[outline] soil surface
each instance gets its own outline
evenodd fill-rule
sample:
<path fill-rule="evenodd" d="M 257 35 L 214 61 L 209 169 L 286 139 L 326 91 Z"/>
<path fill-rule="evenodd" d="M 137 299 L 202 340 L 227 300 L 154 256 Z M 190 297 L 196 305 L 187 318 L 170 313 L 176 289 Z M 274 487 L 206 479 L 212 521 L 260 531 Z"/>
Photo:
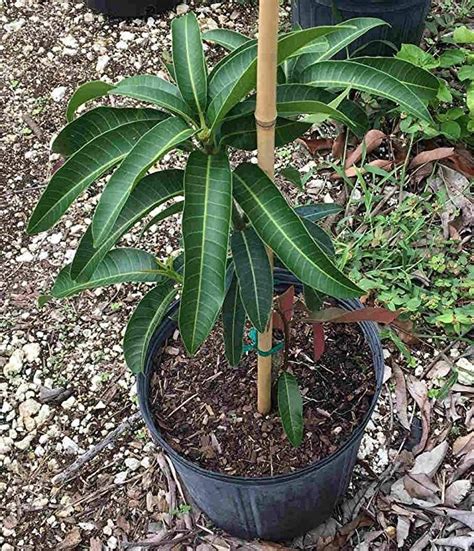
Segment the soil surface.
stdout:
<path fill-rule="evenodd" d="M 288 473 L 304 467 L 328 456 L 346 442 L 369 409 L 375 389 L 375 379 L 370 350 L 358 325 L 329 325 L 326 330 L 326 351 L 319 362 L 313 362 L 311 326 L 299 320 L 292 323 L 289 368 L 297 377 L 304 399 L 304 440 L 298 448 L 292 447 L 285 434 L 278 414 L 276 395 L 273 400 L 274 408 L 269 415 L 263 416 L 256 412 L 256 354 L 252 352 L 244 355 L 239 365 L 233 369 L 225 359 L 221 327 L 217 325 L 214 331 L 194 358 L 187 357 L 178 332 L 169 339 L 164 350 L 156 357 L 156 371 L 152 383 L 152 397 L 156 419 L 169 443 L 176 451 L 207 469 L 233 475 L 256 477 Z M 274 360 L 275 382 L 281 369 L 282 357 L 282 353 Z"/>

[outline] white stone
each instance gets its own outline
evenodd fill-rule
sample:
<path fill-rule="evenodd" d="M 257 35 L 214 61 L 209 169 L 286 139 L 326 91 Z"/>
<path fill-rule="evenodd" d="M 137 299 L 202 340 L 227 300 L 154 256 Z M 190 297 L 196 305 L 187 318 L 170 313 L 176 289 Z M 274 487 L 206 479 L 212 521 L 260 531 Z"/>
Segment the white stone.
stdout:
<path fill-rule="evenodd" d="M 124 484 L 127 478 L 127 471 L 122 471 L 117 474 L 114 479 L 114 483 L 117 485 L 121 485 Z"/>
<path fill-rule="evenodd" d="M 18 349 L 13 352 L 3 370 L 5 377 L 9 377 L 13 376 L 17 374 L 21 371 L 23 365 L 24 351 L 20 349 Z"/>
<path fill-rule="evenodd" d="M 68 48 L 77 49 L 79 45 L 75 37 L 70 35 L 69 35 L 60 39 L 63 45 L 67 47 Z"/>
<path fill-rule="evenodd" d="M 131 41 L 135 39 L 135 34 L 132 33 L 128 31 L 122 31 L 120 35 L 120 40 L 126 42 Z"/>
<path fill-rule="evenodd" d="M 149 457 L 144 457 L 141 461 L 141 466 L 146 469 L 150 467 L 151 466 L 151 462 Z"/>
<path fill-rule="evenodd" d="M 33 261 L 34 257 L 32 253 L 28 251 L 26 251 L 20 255 L 16 257 L 16 261 L 19 262 L 23 262 L 28 263 Z"/>
<path fill-rule="evenodd" d="M 384 359 L 387 359 L 391 357 L 391 352 L 387 349 L 384 348 L 383 351 L 383 355 Z"/>
<path fill-rule="evenodd" d="M 47 404 L 43 404 L 45 405 L 42 405 L 36 417 L 35 416 L 35 420 L 37 427 L 41 427 L 48 418 L 50 413 L 50 408 Z"/>
<path fill-rule="evenodd" d="M 90 23 L 94 21 L 94 15 L 90 12 L 88 12 L 84 14 L 84 20 L 86 23 Z"/>
<path fill-rule="evenodd" d="M 70 438 L 71 437 L 65 436 L 62 441 L 62 447 L 65 452 L 71 454 L 78 455 L 84 453 L 84 450 L 78 446 L 79 445 Z"/>
<path fill-rule="evenodd" d="M 12 21 L 11 22 L 4 25 L 3 28 L 8 32 L 15 32 L 21 29 L 24 25 L 26 21 L 22 18 L 20 18 L 20 19 Z"/>
<path fill-rule="evenodd" d="M 56 102 L 60 102 L 65 96 L 67 89 L 68 88 L 64 86 L 60 86 L 52 90 L 51 94 L 51 98 Z"/>
<path fill-rule="evenodd" d="M 125 463 L 126 467 L 132 471 L 136 471 L 140 466 L 140 461 L 137 459 L 132 457 L 128 457 L 130 458 L 125 459 Z"/>
<path fill-rule="evenodd" d="M 76 401 L 76 399 L 74 396 L 70 396 L 70 397 L 61 403 L 61 407 L 66 410 L 70 410 L 73 406 Z"/>
<path fill-rule="evenodd" d="M 124 50 L 128 49 L 128 43 L 122 40 L 120 40 L 120 41 L 116 43 L 115 47 L 120 50 Z"/>
<path fill-rule="evenodd" d="M 55 233 L 49 236 L 47 239 L 51 244 L 56 245 L 60 243 L 62 239 L 63 235 L 62 232 L 57 232 L 59 233 Z"/>
<path fill-rule="evenodd" d="M 182 15 L 188 12 L 189 10 L 189 6 L 186 4 L 180 4 L 176 7 L 176 11 L 177 15 Z"/>
<path fill-rule="evenodd" d="M 459 369 L 458 370 L 458 382 L 464 385 L 473 386 L 474 384 L 474 364 L 464 357 L 459 359 L 456 363 L 456 365 Z"/>
<path fill-rule="evenodd" d="M 0 437 L 0 455 L 5 455 L 10 452 L 13 442 L 12 438 L 8 437 Z"/>
<path fill-rule="evenodd" d="M 41 348 L 39 343 L 34 342 L 32 343 L 28 343 L 23 346 L 23 350 L 25 357 L 26 362 L 30 363 L 34 361 L 39 358 L 40 354 Z"/>
<path fill-rule="evenodd" d="M 111 536 L 107 541 L 107 547 L 110 549 L 116 549 L 118 545 L 118 541 L 116 537 L 115 536 Z"/>
<path fill-rule="evenodd" d="M 100 74 L 103 73 L 111 58 L 107 55 L 102 55 L 98 57 L 96 65 L 96 72 Z"/>
<path fill-rule="evenodd" d="M 15 442 L 14 444 L 19 450 L 23 451 L 29 448 L 34 437 L 34 433 L 27 435 L 25 438 L 20 441 Z"/>
<path fill-rule="evenodd" d="M 32 398 L 27 400 L 20 404 L 19 409 L 19 413 L 21 418 L 33 417 L 37 413 L 38 413 L 41 407 L 41 404 Z"/>

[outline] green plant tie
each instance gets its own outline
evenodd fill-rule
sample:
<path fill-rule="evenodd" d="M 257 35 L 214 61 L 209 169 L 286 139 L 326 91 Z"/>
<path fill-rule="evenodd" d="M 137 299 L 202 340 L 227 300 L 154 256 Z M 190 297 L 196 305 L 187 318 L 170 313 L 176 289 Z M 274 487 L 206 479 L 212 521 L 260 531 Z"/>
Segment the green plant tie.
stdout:
<path fill-rule="evenodd" d="M 250 341 L 250 344 L 244 344 L 244 351 L 245 353 L 253 350 L 257 350 L 258 355 L 265 357 L 276 354 L 285 347 L 283 341 L 277 344 L 268 351 L 263 351 L 258 348 L 258 343 L 257 331 L 255 328 L 251 328 L 249 332 L 248 337 Z"/>

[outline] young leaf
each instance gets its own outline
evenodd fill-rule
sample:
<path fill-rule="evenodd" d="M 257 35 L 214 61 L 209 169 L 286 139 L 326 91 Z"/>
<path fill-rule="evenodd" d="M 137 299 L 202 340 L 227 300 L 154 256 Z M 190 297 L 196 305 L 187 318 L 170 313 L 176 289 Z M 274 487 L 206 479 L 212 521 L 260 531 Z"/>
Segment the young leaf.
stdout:
<path fill-rule="evenodd" d="M 143 371 L 150 342 L 155 330 L 165 317 L 171 303 L 176 295 L 176 291 L 170 283 L 166 282 L 154 288 L 146 294 L 137 307 L 129 321 L 126 330 L 123 343 L 123 347 L 126 363 L 133 373 L 138 373 Z"/>
<path fill-rule="evenodd" d="M 172 39 L 173 61 L 175 72 L 175 78 L 182 96 L 187 103 L 195 112 L 199 114 L 201 121 L 204 121 L 204 115 L 207 104 L 207 69 L 205 61 L 200 29 L 196 17 L 193 12 L 181 17 L 174 19 L 172 23 Z"/>
<path fill-rule="evenodd" d="M 325 341 L 324 328 L 322 323 L 312 323 L 313 333 L 313 356 L 315 362 L 319 361 L 323 354 L 325 349 Z"/>
<path fill-rule="evenodd" d="M 67 160 L 54 174 L 35 208 L 28 225 L 28 233 L 32 234 L 47 230 L 55 224 L 79 195 L 91 184 L 111 168 L 120 162 L 133 148 L 138 140 L 158 122 L 154 120 L 145 120 L 126 124 L 100 135 L 88 143 Z"/>
<path fill-rule="evenodd" d="M 63 298 L 71 296 L 84 290 L 126 282 L 155 282 L 163 280 L 163 275 L 158 273 L 159 267 L 154 256 L 142 250 L 130 248 L 120 248 L 109 252 L 98 266 L 90 278 L 84 282 L 77 282 L 72 279 L 70 273 L 70 265 L 67 265 L 60 273 L 57 278 L 51 291 L 52 296 L 56 298 Z"/>
<path fill-rule="evenodd" d="M 301 443 L 303 439 L 303 430 L 304 426 L 303 415 L 303 403 L 297 380 L 294 375 L 287 372 L 283 372 L 278 379 L 278 407 L 283 427 L 290 442 L 294 447 L 298 447 Z"/>
<path fill-rule="evenodd" d="M 155 120 L 157 123 L 169 117 L 169 115 L 154 109 L 126 108 L 102 107 L 98 107 L 87 112 L 64 127 L 53 142 L 51 147 L 53 152 L 62 154 L 67 157 L 73 154 L 92 140 L 100 135 L 132 122 L 144 120 Z"/>
<path fill-rule="evenodd" d="M 413 70 L 418 71 L 419 79 L 419 84 L 415 86 L 408 85 L 402 80 L 401 75 L 393 76 L 389 72 L 392 67 L 400 68 L 402 61 L 388 58 L 363 58 L 363 60 L 341 61 L 328 61 L 316 63 L 305 70 L 301 77 L 303 82 L 318 87 L 345 88 L 349 87 L 389 99 L 400 106 L 404 110 L 430 123 L 433 122 L 428 110 L 420 96 L 420 89 L 431 91 L 432 74 L 406 63 L 406 79 Z M 439 90 L 437 84 L 434 94 Z M 400 63 L 396 66 L 393 62 Z"/>
<path fill-rule="evenodd" d="M 126 78 L 119 82 L 109 93 L 115 95 L 120 95 L 152 103 L 169 112 L 179 116 L 186 120 L 188 123 L 193 124 L 195 117 L 193 111 L 183 99 L 177 86 L 157 76 L 151 75 L 142 75 L 138 76 Z"/>
<path fill-rule="evenodd" d="M 225 353 L 230 365 L 235 366 L 239 363 L 243 352 L 243 339 L 246 316 L 244 307 L 241 298 L 239 284 L 236 276 L 234 275 L 229 289 L 223 304 L 222 312 L 224 335 Z"/>
<path fill-rule="evenodd" d="M 130 228 L 155 208 L 167 201 L 183 193 L 184 170 L 170 169 L 153 173 L 142 179 L 133 190 L 118 217 L 109 235 L 100 247 L 94 247 L 91 225 L 89 226 L 81 240 L 72 263 L 70 272 L 72 278 L 81 282 L 87 281 L 105 255 Z"/>
<path fill-rule="evenodd" d="M 370 321 L 387 324 L 392 323 L 400 314 L 400 310 L 392 311 L 383 308 L 371 307 L 367 307 L 356 310 L 349 311 L 342 308 L 335 307 L 331 307 L 326 309 L 312 312 L 306 321 L 317 323 L 323 322 L 342 323 L 352 323 L 364 321 Z"/>
<path fill-rule="evenodd" d="M 278 311 L 274 311 L 273 318 L 273 325 L 274 329 L 278 329 L 284 332 L 285 326 L 284 321 L 288 323 L 292 320 L 294 313 L 294 305 L 295 289 L 293 285 L 290 285 L 286 291 L 277 298 Z"/>
<path fill-rule="evenodd" d="M 66 113 L 67 122 L 71 122 L 74 118 L 75 113 L 80 106 L 89 101 L 106 95 L 114 86 L 102 81 L 91 81 L 84 84 L 77 89 L 69 100 Z"/>
<path fill-rule="evenodd" d="M 185 256 L 184 282 L 180 306 L 179 321 L 180 331 L 185 347 L 193 355 L 208 335 L 214 325 L 225 297 L 225 284 L 226 262 L 232 203 L 232 177 L 228 157 L 223 153 L 216 155 L 207 155 L 196 150 L 189 157 L 185 173 L 185 201 L 182 225 L 183 229 Z"/>
<path fill-rule="evenodd" d="M 104 242 L 109 234 L 130 194 L 140 179 L 144 176 L 151 166 L 170 150 L 193 135 L 194 131 L 181 119 L 177 117 L 171 117 L 159 123 L 141 138 L 110 179 L 106 185 L 97 206 L 92 223 L 92 231 L 94 239 L 94 244 L 97 248 Z"/>
<path fill-rule="evenodd" d="M 273 278 L 268 256 L 264 244 L 252 228 L 247 228 L 241 231 L 236 231 L 232 234 L 231 243 L 235 271 L 239 282 L 241 298 L 248 316 L 252 323 L 259 332 L 265 331 L 268 321 L 272 305 L 273 289 Z"/>
<path fill-rule="evenodd" d="M 245 163 L 240 165 L 234 173 L 234 196 L 250 220 L 258 235 L 275 253 L 288 268 L 293 273 L 304 283 L 322 292 L 335 297 L 351 297 L 360 296 L 364 292 L 339 271 L 324 251 L 311 237 L 306 229 L 303 221 L 288 204 L 274 184 L 258 166 L 249 163 Z"/>

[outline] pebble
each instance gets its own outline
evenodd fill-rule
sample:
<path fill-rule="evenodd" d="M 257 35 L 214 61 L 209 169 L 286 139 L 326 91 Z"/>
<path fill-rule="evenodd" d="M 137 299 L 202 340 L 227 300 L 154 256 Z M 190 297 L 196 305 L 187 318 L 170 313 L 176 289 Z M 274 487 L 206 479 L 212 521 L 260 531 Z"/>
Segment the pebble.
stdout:
<path fill-rule="evenodd" d="M 120 35 L 120 40 L 126 42 L 131 41 L 135 39 L 135 34 L 132 33 L 128 31 L 122 31 Z"/>
<path fill-rule="evenodd" d="M 16 257 L 16 261 L 19 262 L 23 262 L 28 263 L 33 261 L 34 259 L 34 257 L 32 253 L 28 251 L 26 251 L 20 255 Z"/>
<path fill-rule="evenodd" d="M 140 466 L 140 462 L 138 459 L 131 457 L 125 459 L 125 463 L 126 467 L 132 471 L 136 471 Z"/>
<path fill-rule="evenodd" d="M 467 358 L 464 357 L 457 360 L 456 365 L 458 368 L 458 382 L 463 385 L 474 386 L 474 364 Z"/>
<path fill-rule="evenodd" d="M 104 71 L 110 60 L 110 57 L 107 55 L 102 55 L 98 57 L 96 65 L 96 72 L 100 74 L 102 74 Z"/>
<path fill-rule="evenodd" d="M 122 40 L 118 41 L 115 46 L 118 50 L 127 50 L 128 48 L 128 44 L 126 41 Z"/>
<path fill-rule="evenodd" d="M 20 441 L 16 441 L 14 444 L 19 450 L 23 451 L 29 448 L 35 435 L 34 433 L 31 433 L 21 440 Z"/>
<path fill-rule="evenodd" d="M 114 483 L 117 485 L 121 485 L 124 484 L 127 478 L 127 471 L 122 471 L 117 474 L 114 479 Z"/>
<path fill-rule="evenodd" d="M 5 365 L 3 371 L 5 377 L 10 378 L 18 374 L 22 369 L 23 365 L 24 351 L 20 349 L 18 349 L 13 352 L 8 361 Z"/>
<path fill-rule="evenodd" d="M 52 90 L 51 95 L 51 99 L 52 97 L 53 101 L 58 102 L 62 101 L 65 96 L 67 89 L 68 88 L 64 86 L 60 86 Z"/>
<path fill-rule="evenodd" d="M 71 410 L 74 405 L 76 401 L 76 399 L 74 396 L 70 396 L 70 397 L 61 403 L 61 407 L 66 410 Z"/>
<path fill-rule="evenodd" d="M 84 450 L 78 446 L 78 444 L 68 436 L 65 436 L 62 441 L 62 447 L 65 452 L 70 454 L 77 455 L 84 453 Z"/>
<path fill-rule="evenodd" d="M 178 16 L 187 13 L 189 10 L 189 6 L 186 4 L 179 4 L 176 8 L 176 12 Z"/>
<path fill-rule="evenodd" d="M 25 357 L 26 362 L 30 363 L 34 361 L 39 358 L 41 350 L 40 344 L 35 342 L 31 343 L 29 343 L 23 346 L 24 357 Z"/>
<path fill-rule="evenodd" d="M 40 403 L 33 399 L 29 399 L 20 404 L 19 409 L 19 413 L 21 418 L 33 417 L 37 413 L 38 413 L 41 407 Z"/>

